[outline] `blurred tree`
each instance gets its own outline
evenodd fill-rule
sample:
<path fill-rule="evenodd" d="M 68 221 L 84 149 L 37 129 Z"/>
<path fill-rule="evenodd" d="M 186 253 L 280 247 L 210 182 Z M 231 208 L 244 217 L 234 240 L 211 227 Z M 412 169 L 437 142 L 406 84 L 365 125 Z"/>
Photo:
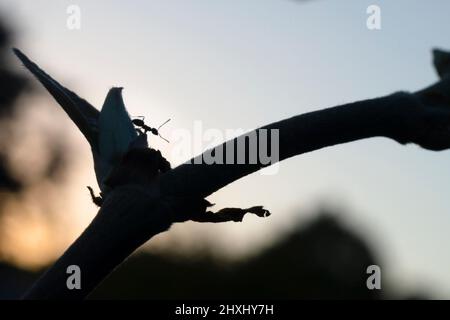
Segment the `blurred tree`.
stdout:
<path fill-rule="evenodd" d="M 9 49 L 10 41 L 12 36 L 10 32 L 0 19 L 0 103 L 0 122 L 9 121 L 14 115 L 17 100 L 20 95 L 26 88 L 27 84 L 27 80 L 10 69 L 10 65 L 7 61 L 7 53 L 9 53 Z M 21 183 L 13 176 L 7 162 L 10 145 L 6 143 L 1 143 L 2 148 L 0 148 L 0 192 L 6 190 L 16 192 L 20 190 Z M 0 139 L 5 140 L 9 133 L 4 131 L 8 129 L 3 125 L 1 126 Z"/>
<path fill-rule="evenodd" d="M 52 207 L 53 200 L 49 191 L 52 188 L 62 190 L 66 170 L 70 156 L 62 129 L 55 127 L 50 130 L 39 126 L 39 122 L 33 123 L 32 130 L 22 130 L 30 125 L 26 118 L 33 111 L 34 105 L 21 108 L 20 98 L 33 93 L 33 88 L 28 80 L 13 69 L 11 47 L 15 40 L 14 33 L 5 25 L 4 20 L 0 18 L 0 261 L 5 260 L 5 250 L 12 240 L 6 230 L 5 217 L 12 217 L 16 221 L 29 218 L 27 210 L 20 210 L 20 206 L 27 207 L 29 200 L 39 198 L 39 202 L 45 210 L 41 210 L 34 205 L 33 212 L 41 215 L 49 224 L 53 223 L 48 218 L 57 212 Z M 47 147 L 43 148 L 38 144 L 29 142 L 28 138 L 37 131 Z M 11 212 L 11 200 L 16 202 L 16 212 Z M 14 152 L 21 148 L 27 151 L 19 156 Z M 39 163 L 39 166 L 33 166 L 32 170 L 24 163 Z M 41 157 L 39 161 L 35 161 L 36 153 Z M 44 198 L 41 193 L 47 193 Z"/>
<path fill-rule="evenodd" d="M 337 217 L 343 215 L 328 210 L 316 212 L 316 217 L 256 256 L 237 263 L 229 263 L 216 260 L 201 252 L 187 261 L 183 258 L 146 254 L 138 254 L 131 257 L 109 277 L 90 295 L 91 299 L 222 299 L 228 298 L 247 299 L 370 299 L 393 298 L 392 293 L 384 291 L 390 286 L 383 284 L 382 290 L 368 290 L 366 286 L 366 267 L 375 264 L 380 265 L 380 261 L 374 257 L 373 251 L 362 237 L 343 225 Z"/>

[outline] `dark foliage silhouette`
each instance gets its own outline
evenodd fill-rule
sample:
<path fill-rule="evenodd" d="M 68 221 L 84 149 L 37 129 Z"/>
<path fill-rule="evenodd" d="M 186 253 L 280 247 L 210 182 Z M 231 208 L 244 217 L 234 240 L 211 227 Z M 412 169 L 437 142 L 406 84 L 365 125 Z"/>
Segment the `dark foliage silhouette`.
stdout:
<path fill-rule="evenodd" d="M 48 148 L 39 150 L 39 154 L 45 156 L 44 160 L 40 159 L 42 166 L 37 170 L 32 170 L 27 174 L 17 174 L 26 172 L 26 166 L 22 163 L 23 157 L 13 157 L 14 151 L 19 148 L 26 146 L 31 159 L 38 146 L 29 145 L 25 142 L 31 134 L 22 128 L 29 125 L 25 117 L 37 106 L 30 105 L 24 109 L 20 98 L 34 94 L 33 85 L 19 72 L 17 67 L 12 63 L 10 47 L 15 40 L 15 35 L 7 25 L 0 18 L 0 170 L 0 269 L 1 285 L 0 298 L 5 298 L 22 293 L 32 276 L 28 275 L 19 278 L 15 277 L 16 269 L 10 264 L 12 260 L 9 249 L 11 241 L 8 225 L 4 222 L 13 220 L 20 223 L 21 219 L 27 220 L 30 216 L 25 208 L 30 207 L 28 200 L 34 201 L 39 196 L 39 203 L 46 209 L 41 211 L 35 210 L 34 214 L 38 214 L 46 221 L 50 221 L 55 213 L 52 204 L 53 199 L 47 194 L 44 198 L 41 194 L 50 188 L 62 189 L 70 154 L 64 143 L 64 134 L 53 135 L 49 132 L 41 129 L 33 122 L 33 129 L 41 135 L 48 143 Z M 19 203 L 14 210 L 8 205 L 10 202 Z M 41 191 L 35 186 L 45 184 Z"/>
<path fill-rule="evenodd" d="M 129 259 L 94 291 L 90 298 L 144 299 L 225 299 L 229 298 L 256 299 L 377 299 L 393 297 L 389 292 L 367 289 L 366 284 L 367 275 L 366 270 L 367 266 L 380 263 L 374 256 L 373 252 L 361 238 L 343 225 L 335 216 L 335 212 L 321 211 L 316 213 L 316 218 L 254 257 L 237 263 L 230 263 L 215 260 L 206 256 L 187 261 L 181 258 L 167 257 L 148 254 L 138 254 Z M 153 275 L 158 274 L 157 279 Z"/>
<path fill-rule="evenodd" d="M 366 267 L 373 264 L 383 267 L 383 261 L 374 252 L 361 235 L 345 226 L 338 217 L 343 213 L 328 209 L 315 212 L 313 219 L 301 225 L 272 245 L 255 256 L 236 262 L 217 259 L 202 251 L 195 253 L 188 259 L 176 255 L 147 253 L 143 252 L 133 255 L 128 259 L 89 296 L 90 299 L 227 299 L 231 298 L 256 299 L 357 299 L 427 298 L 422 293 L 406 292 L 404 296 L 399 296 L 391 290 L 396 288 L 393 283 L 382 283 L 382 290 L 370 290 L 366 289 Z M 9 267 L 3 267 L 0 271 L 0 298 L 18 299 L 25 290 L 36 278 L 39 273 L 32 273 Z"/>

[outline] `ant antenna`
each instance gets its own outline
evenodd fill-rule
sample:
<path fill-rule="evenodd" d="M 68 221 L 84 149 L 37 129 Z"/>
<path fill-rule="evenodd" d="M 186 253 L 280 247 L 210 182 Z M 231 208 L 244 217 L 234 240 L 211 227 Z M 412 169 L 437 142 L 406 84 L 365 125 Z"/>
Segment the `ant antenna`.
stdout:
<path fill-rule="evenodd" d="M 159 129 L 169 122 L 170 121 L 172 120 L 170 118 L 167 120 L 157 128 L 158 134 L 159 137 L 168 143 L 170 143 L 169 140 L 168 140 L 162 136 L 161 135 L 159 132 Z"/>
<path fill-rule="evenodd" d="M 162 124 L 158 127 L 158 130 L 170 121 L 172 120 L 170 118 L 167 120 Z"/>

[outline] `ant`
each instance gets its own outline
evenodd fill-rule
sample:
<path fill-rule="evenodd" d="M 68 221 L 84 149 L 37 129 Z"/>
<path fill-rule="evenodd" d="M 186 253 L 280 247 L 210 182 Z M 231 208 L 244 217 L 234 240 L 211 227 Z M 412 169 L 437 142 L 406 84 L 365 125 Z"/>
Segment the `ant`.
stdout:
<path fill-rule="evenodd" d="M 162 124 L 156 129 L 146 125 L 144 121 L 145 117 L 138 117 L 143 119 L 133 119 L 132 122 L 134 125 L 143 129 L 145 134 L 149 131 L 154 135 L 156 135 L 168 143 L 169 143 L 169 141 L 160 135 L 159 130 L 162 127 L 170 121 L 172 119 L 169 119 Z"/>

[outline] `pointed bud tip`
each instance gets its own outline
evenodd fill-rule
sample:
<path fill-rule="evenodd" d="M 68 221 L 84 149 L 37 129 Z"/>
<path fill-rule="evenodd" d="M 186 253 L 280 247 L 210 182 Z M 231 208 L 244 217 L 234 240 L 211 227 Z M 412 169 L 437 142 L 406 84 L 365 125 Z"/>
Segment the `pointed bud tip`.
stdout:
<path fill-rule="evenodd" d="M 112 99 L 122 99 L 122 93 L 123 87 L 112 87 L 108 92 L 107 97 L 115 97 Z"/>
<path fill-rule="evenodd" d="M 433 63 L 436 70 L 438 74 L 441 78 L 446 75 L 450 73 L 450 52 L 436 48 L 432 50 L 433 54 Z"/>

